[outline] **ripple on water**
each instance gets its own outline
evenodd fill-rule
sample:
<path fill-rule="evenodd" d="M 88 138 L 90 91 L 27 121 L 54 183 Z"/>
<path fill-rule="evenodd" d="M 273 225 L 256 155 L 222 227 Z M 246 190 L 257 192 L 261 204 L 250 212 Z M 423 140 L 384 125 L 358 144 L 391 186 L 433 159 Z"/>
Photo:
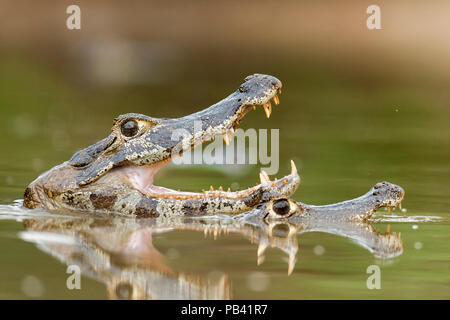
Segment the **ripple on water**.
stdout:
<path fill-rule="evenodd" d="M 30 218 L 55 217 L 60 216 L 55 214 L 49 213 L 42 209 L 35 209 L 31 210 L 23 207 L 23 199 L 14 200 L 13 204 L 7 205 L 0 205 L 0 220 L 15 220 L 19 222 L 23 222 L 23 219 Z"/>
<path fill-rule="evenodd" d="M 390 214 L 388 215 L 377 215 L 374 220 L 374 222 L 391 222 L 412 223 L 418 223 L 437 222 L 441 222 L 445 219 L 439 216 L 414 216 L 398 215 L 394 215 Z"/>

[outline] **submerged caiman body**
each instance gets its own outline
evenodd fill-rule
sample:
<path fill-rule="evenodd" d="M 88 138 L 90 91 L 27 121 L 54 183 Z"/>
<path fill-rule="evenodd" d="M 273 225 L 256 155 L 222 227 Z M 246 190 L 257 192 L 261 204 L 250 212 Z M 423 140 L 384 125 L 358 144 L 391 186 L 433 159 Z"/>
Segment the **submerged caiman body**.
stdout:
<path fill-rule="evenodd" d="M 221 101 L 201 111 L 177 119 L 155 118 L 133 113 L 122 115 L 115 119 L 111 134 L 106 138 L 74 154 L 70 160 L 45 172 L 29 185 L 24 194 L 24 207 L 29 208 L 43 208 L 47 210 L 60 212 L 69 211 L 114 214 L 143 217 L 166 218 L 231 214 L 240 219 L 278 220 L 289 221 L 300 219 L 340 220 L 368 220 L 376 209 L 383 206 L 391 207 L 400 205 L 404 192 L 400 187 L 386 182 L 376 184 L 367 194 L 355 199 L 328 206 L 313 206 L 294 201 L 290 197 L 298 187 L 300 178 L 291 160 L 291 174 L 272 182 L 264 171 L 260 174 L 261 184 L 241 191 L 210 190 L 197 193 L 174 190 L 154 185 L 153 180 L 155 173 L 172 159 L 187 150 L 222 135 L 227 145 L 242 118 L 251 110 L 261 105 L 268 118 L 272 112 L 271 99 L 278 105 L 282 84 L 277 78 L 267 75 L 256 74 L 246 78 L 243 84 L 237 90 Z"/>

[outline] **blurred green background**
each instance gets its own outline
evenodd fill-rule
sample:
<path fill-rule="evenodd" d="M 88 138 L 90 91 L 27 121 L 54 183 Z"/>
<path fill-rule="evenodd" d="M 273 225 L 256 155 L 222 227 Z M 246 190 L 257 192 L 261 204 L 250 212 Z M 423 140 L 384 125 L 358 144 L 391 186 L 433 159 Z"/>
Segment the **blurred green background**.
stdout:
<path fill-rule="evenodd" d="M 254 248 L 240 237 L 206 242 L 194 233 L 180 232 L 162 237 L 161 246 L 180 246 L 189 256 L 176 266 L 201 272 L 206 265 L 222 269 L 235 280 L 234 296 L 240 298 L 449 298 L 449 277 L 450 131 L 450 3 L 446 1 L 376 1 L 381 9 L 382 30 L 368 30 L 366 9 L 373 1 L 172 1 L 168 2 L 138 1 L 123 2 L 97 1 L 77 1 L 82 13 L 81 30 L 68 30 L 65 25 L 69 1 L 3 1 L 0 16 L 0 204 L 7 204 L 22 197 L 25 186 L 42 172 L 70 158 L 74 152 L 107 136 L 113 117 L 126 112 L 136 112 L 158 117 L 178 117 L 204 108 L 222 99 L 237 88 L 245 76 L 254 73 L 267 73 L 277 77 L 284 83 L 280 103 L 267 121 L 262 111 L 248 114 L 240 128 L 280 128 L 280 177 L 289 171 L 289 160 L 294 158 L 303 180 L 294 198 L 306 203 L 325 204 L 361 195 L 376 182 L 385 180 L 401 185 L 406 191 L 404 203 L 408 216 L 440 216 L 440 222 L 426 224 L 413 231 L 410 223 L 395 224 L 395 230 L 402 231 L 405 248 L 399 262 L 388 267 L 391 284 L 376 293 L 364 288 L 366 262 L 373 259 L 369 253 L 342 238 L 320 234 L 308 235 L 300 239 L 303 256 L 291 278 L 276 270 L 286 267 L 277 253 L 262 267 L 272 278 L 272 287 L 259 294 L 240 286 L 242 274 L 255 268 Z M 35 265 L 34 270 L 49 288 L 43 298 L 76 298 L 73 293 L 59 288 L 50 270 L 57 261 L 12 236 L 23 227 L 16 222 L 0 221 L 0 250 L 5 253 L 0 264 L 0 298 L 25 297 L 17 284 L 29 271 L 30 260 Z M 179 168 L 171 165 L 156 175 L 156 185 L 197 191 L 210 185 L 227 187 L 234 183 L 246 188 L 256 183 L 260 166 L 254 165 L 234 176 L 216 167 Z M 233 258 L 226 263 L 208 252 L 228 249 Z M 77 294 L 83 298 L 101 297 L 102 290 L 93 282 L 94 289 Z M 327 254 L 315 258 L 310 249 L 319 242 L 327 248 Z M 208 248 L 200 258 L 189 250 L 198 246 Z M 419 251 L 413 247 L 418 240 L 424 245 Z M 354 252 L 364 256 L 353 260 Z M 184 245 L 187 239 L 191 240 L 191 248 Z"/>

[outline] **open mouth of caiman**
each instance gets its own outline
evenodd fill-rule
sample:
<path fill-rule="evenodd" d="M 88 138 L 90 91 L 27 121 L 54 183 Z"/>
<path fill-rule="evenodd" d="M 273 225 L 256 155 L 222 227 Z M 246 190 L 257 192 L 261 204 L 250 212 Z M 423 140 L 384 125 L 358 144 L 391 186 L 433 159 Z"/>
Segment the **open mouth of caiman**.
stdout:
<path fill-rule="evenodd" d="M 279 104 L 278 96 L 281 92 L 281 81 L 269 75 L 255 74 L 247 77 L 242 85 L 228 97 L 205 109 L 181 118 L 171 119 L 164 119 L 154 118 L 139 114 L 128 114 L 122 115 L 115 119 L 114 126 L 110 136 L 94 145 L 75 154 L 70 161 L 72 165 L 84 171 L 78 182 L 80 186 L 90 184 L 106 174 L 119 173 L 124 175 L 133 188 L 144 194 L 154 198 L 170 198 L 183 199 L 213 197 L 236 198 L 242 198 L 270 185 L 283 194 L 292 194 L 300 181 L 294 164 L 290 174 L 280 180 L 270 181 L 266 173 L 262 172 L 260 184 L 248 189 L 234 192 L 229 189 L 225 191 L 220 186 L 217 191 L 210 187 L 208 191 L 197 192 L 185 192 L 154 185 L 154 177 L 157 172 L 176 156 L 180 156 L 183 152 L 196 146 L 221 136 L 227 145 L 230 142 L 235 131 L 240 122 L 248 112 L 261 108 L 268 119 L 272 111 L 272 103 Z"/>

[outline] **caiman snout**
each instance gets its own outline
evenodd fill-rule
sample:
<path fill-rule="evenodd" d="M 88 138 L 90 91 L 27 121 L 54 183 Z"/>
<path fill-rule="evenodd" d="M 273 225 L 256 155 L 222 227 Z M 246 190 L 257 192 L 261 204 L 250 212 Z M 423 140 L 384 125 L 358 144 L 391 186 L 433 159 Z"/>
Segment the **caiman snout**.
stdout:
<path fill-rule="evenodd" d="M 282 84 L 280 80 L 272 76 L 268 75 L 259 74 L 255 74 L 245 78 L 244 83 L 240 86 L 239 91 L 245 94 L 248 98 L 247 102 L 251 104 L 262 105 L 268 102 L 268 97 L 276 97 L 277 93 L 281 93 Z M 274 99 L 275 104 L 278 104 L 277 98 Z"/>
<path fill-rule="evenodd" d="M 401 202 L 406 194 L 402 188 L 394 184 L 387 182 L 379 182 L 365 194 L 359 197 L 333 204 L 316 206 L 295 201 L 284 194 L 278 197 L 273 196 L 267 201 L 262 203 L 245 217 L 248 219 L 258 216 L 266 221 L 287 221 L 293 223 L 310 219 L 315 219 L 333 221 L 360 221 L 370 219 L 373 213 L 378 209 L 382 207 L 387 207 L 389 211 L 391 207 L 397 207 L 401 208 Z"/>
<path fill-rule="evenodd" d="M 372 189 L 372 196 L 374 196 L 376 200 L 375 200 L 379 207 L 386 207 L 390 210 L 390 207 L 401 207 L 401 202 L 403 199 L 405 194 L 404 190 L 400 186 L 387 182 L 378 182 Z"/>

